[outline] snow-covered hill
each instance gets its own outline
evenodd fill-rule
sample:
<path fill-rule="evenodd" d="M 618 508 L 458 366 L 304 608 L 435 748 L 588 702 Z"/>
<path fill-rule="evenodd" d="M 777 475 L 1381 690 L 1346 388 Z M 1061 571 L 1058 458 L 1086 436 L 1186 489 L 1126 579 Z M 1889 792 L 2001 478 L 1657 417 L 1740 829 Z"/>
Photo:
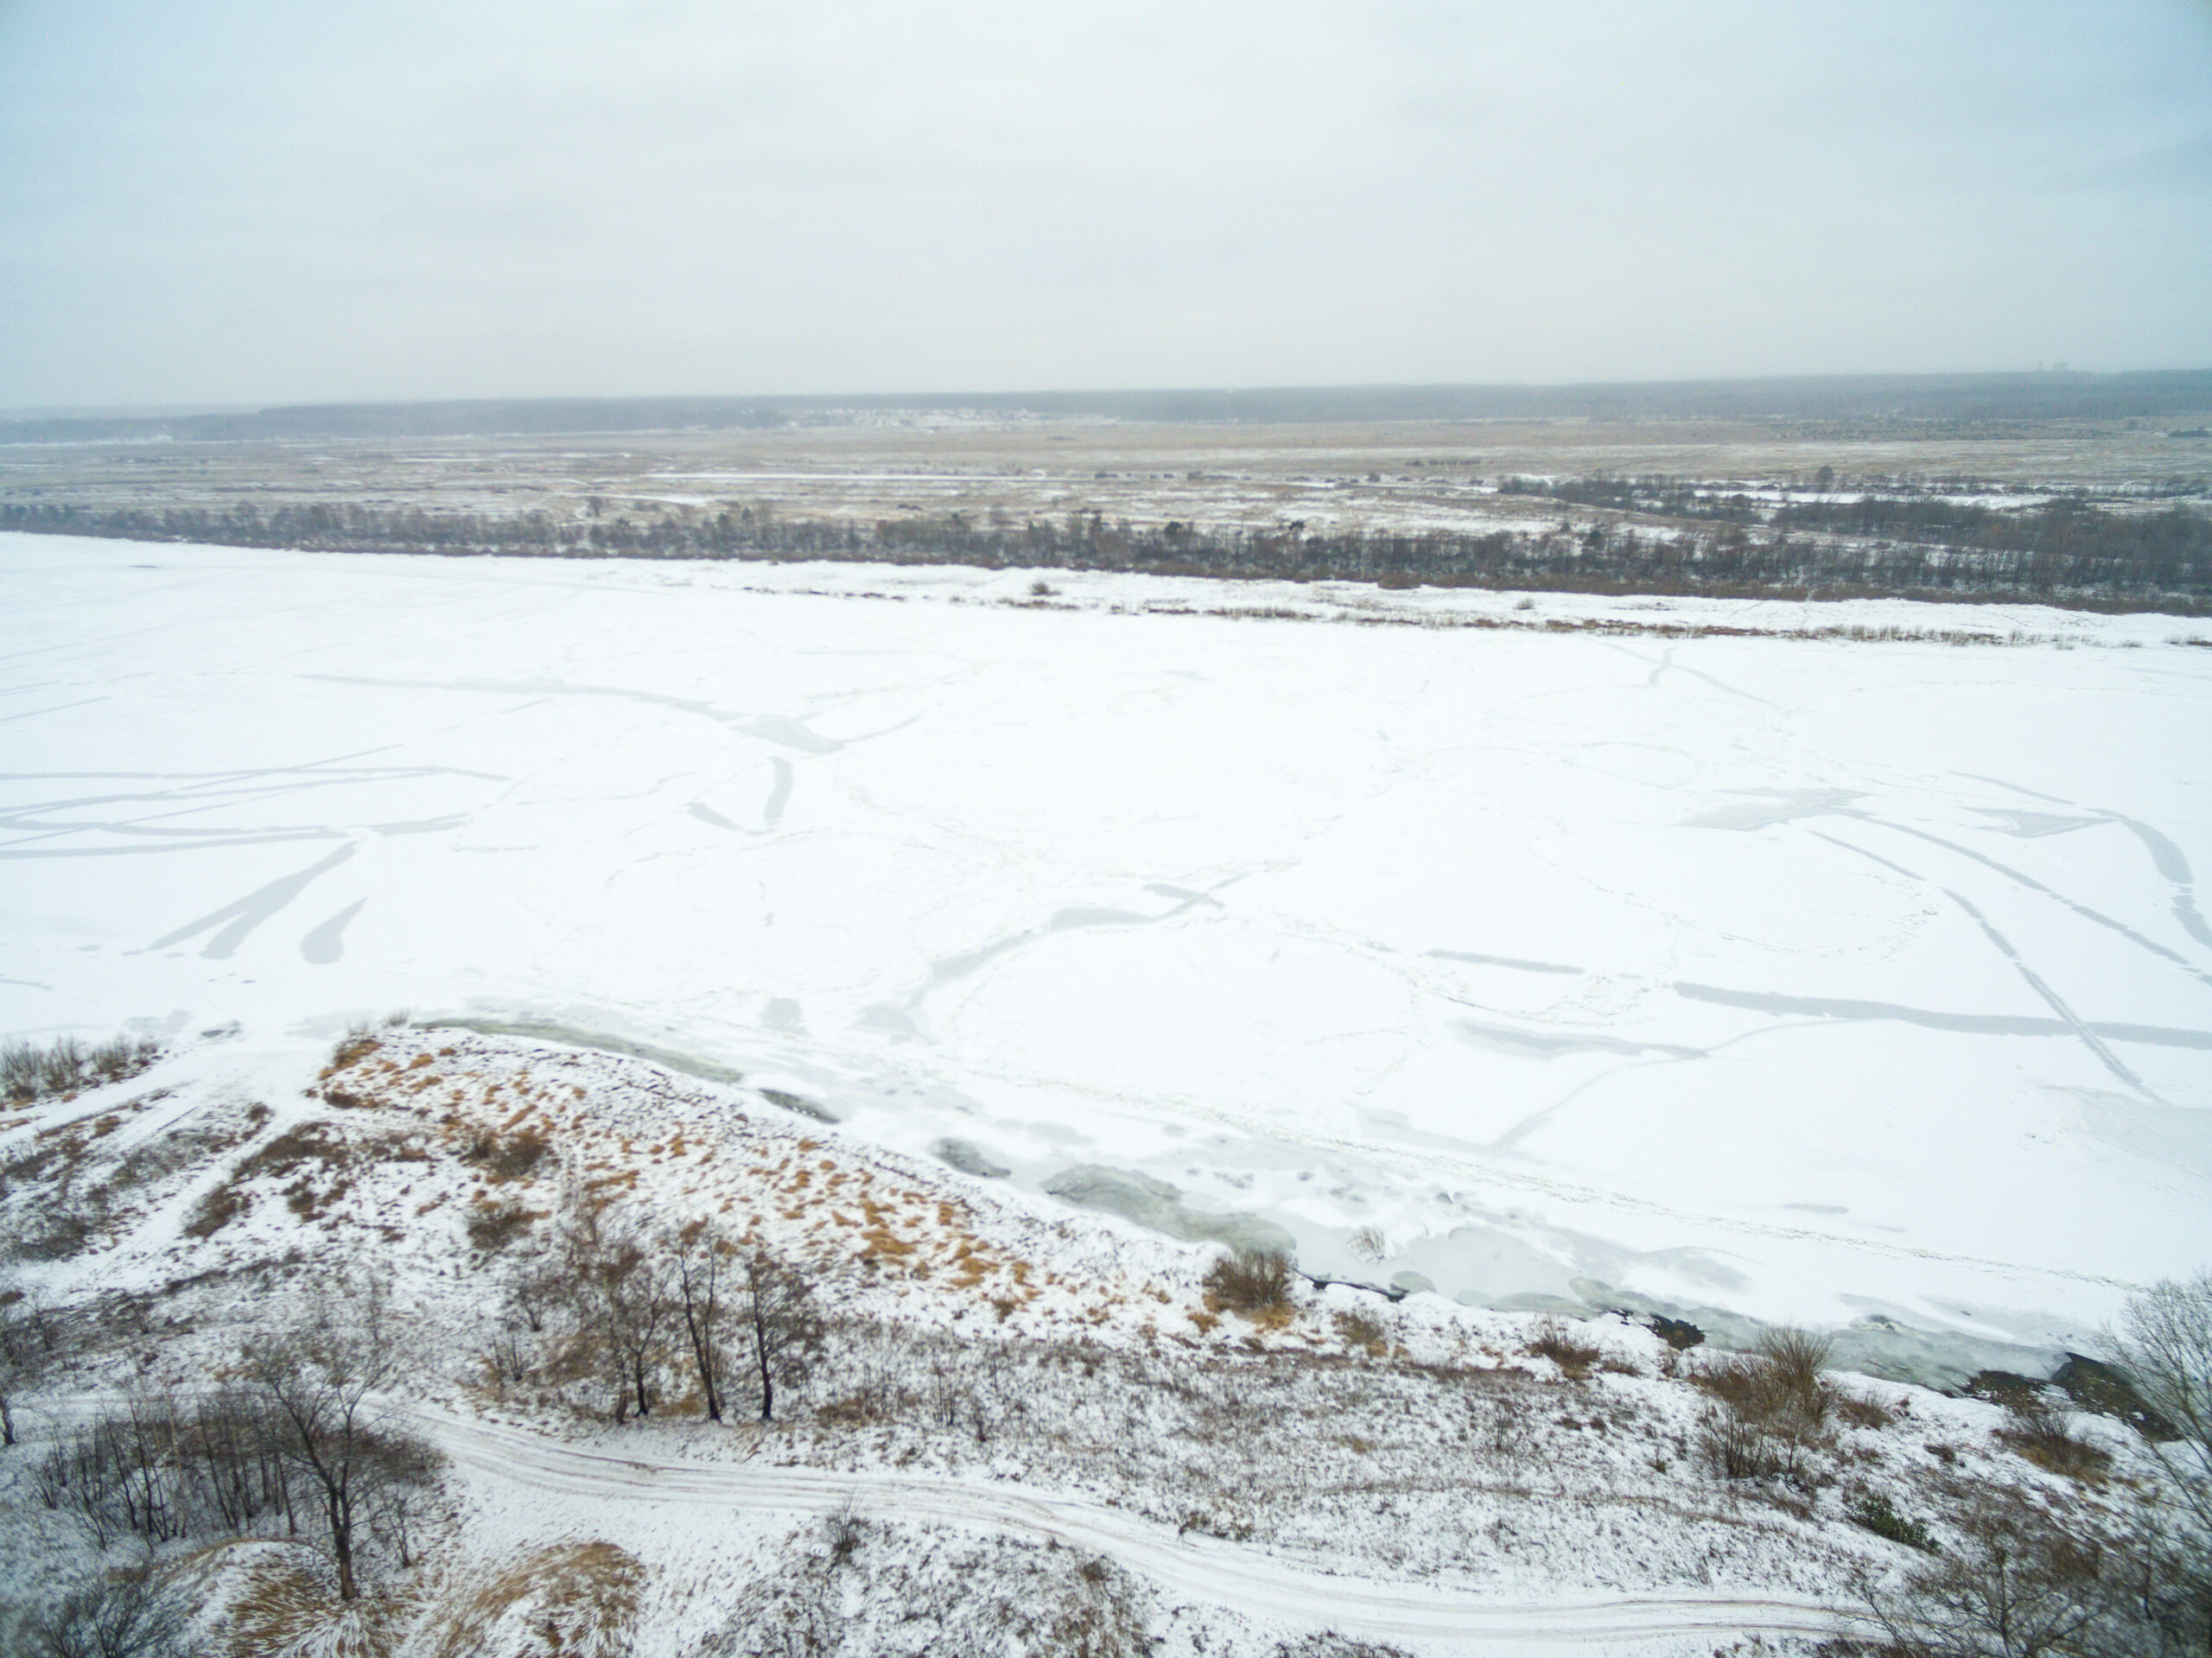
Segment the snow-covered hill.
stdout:
<path fill-rule="evenodd" d="M 385 1514 L 363 1533 L 360 1602 L 334 1600 L 310 1509 L 297 1536 L 272 1509 L 238 1543 L 194 1528 L 182 1486 L 166 1501 L 158 1571 L 194 1599 L 207 1649 L 233 1655 L 635 1653 L 642 1658 L 785 1650 L 887 1653 L 1033 1651 L 1354 1654 L 1574 1649 L 1684 1655 L 1749 1638 L 1799 1647 L 1852 1626 L 1859 1579 L 1897 1578 L 1995 1492 L 2093 1524 L 2116 1523 L 2157 1478 L 2133 1432 L 2110 1417 L 2072 1417 L 2075 1472 L 2043 1466 L 2018 1410 L 1862 1378 L 1831 1376 L 1764 1471 L 1728 1471 L 1714 1429 L 1745 1415 L 1733 1360 L 1619 1317 L 1573 1324 L 1465 1307 L 1442 1296 L 1297 1284 L 1285 1304 L 1240 1312 L 1209 1286 L 1217 1253 L 872 1145 L 772 1082 L 696 1078 L 639 1058 L 444 1026 L 386 1026 L 328 1039 L 245 1032 L 180 1040 L 141 1073 L 0 1114 L 4 1223 L 24 1288 L 62 1339 L 14 1411 L 22 1443 L 0 1454 L 6 1593 L 21 1599 L 89 1559 L 80 1491 L 41 1469 L 102 1415 L 138 1426 L 254 1385 L 257 1359 L 310 1329 L 372 1330 L 380 1378 L 371 1418 L 420 1432 L 447 1460 L 396 1531 Z M 570 1293 L 582 1218 L 665 1266 L 707 1227 L 804 1272 L 820 1337 L 786 1374 L 776 1421 L 760 1425 L 741 1364 L 723 1421 L 709 1422 L 680 1330 L 646 1339 L 647 1414 Z M 146 1558 L 126 1527 L 107 1540 L 110 1561 Z"/>

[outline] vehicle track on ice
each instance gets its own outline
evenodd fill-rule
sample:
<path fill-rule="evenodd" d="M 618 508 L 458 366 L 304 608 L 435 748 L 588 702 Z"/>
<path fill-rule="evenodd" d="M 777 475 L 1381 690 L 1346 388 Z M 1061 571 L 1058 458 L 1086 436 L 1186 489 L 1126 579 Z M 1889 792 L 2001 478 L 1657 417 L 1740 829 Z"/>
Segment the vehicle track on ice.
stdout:
<path fill-rule="evenodd" d="M 1430 1585 L 1332 1574 L 1240 1544 L 1175 1531 L 1091 1502 L 952 1478 L 878 1472 L 852 1474 L 747 1464 L 712 1464 L 607 1454 L 432 1407 L 397 1408 L 456 1464 L 522 1487 L 569 1495 L 717 1508 L 741 1507 L 827 1515 L 851 1505 L 862 1517 L 982 1527 L 1105 1554 L 1179 1599 L 1220 1606 L 1271 1624 L 1289 1621 L 1359 1638 L 1437 1650 L 1508 1650 L 1627 1646 L 1643 1640 L 1772 1634 L 1834 1636 L 1854 1623 L 1848 1614 L 1807 1597 L 1669 1593 L 1572 1596 L 1546 1600 L 1490 1599 Z"/>

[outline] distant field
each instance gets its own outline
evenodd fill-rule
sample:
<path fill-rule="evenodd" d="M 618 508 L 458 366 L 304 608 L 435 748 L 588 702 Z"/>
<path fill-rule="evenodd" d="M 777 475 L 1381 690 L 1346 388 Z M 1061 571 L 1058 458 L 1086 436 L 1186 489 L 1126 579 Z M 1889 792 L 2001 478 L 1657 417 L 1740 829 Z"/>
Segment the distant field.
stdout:
<path fill-rule="evenodd" d="M 754 430 L 585 436 L 111 443 L 0 448 L 0 529 L 320 549 L 667 557 L 819 557 L 1199 574 L 1456 581 L 1495 588 L 1830 598 L 1881 594 L 2095 603 L 2196 613 L 2212 602 L 2212 441 L 2137 418 L 2005 424 L 1886 421 L 1863 429 L 1783 422 L 1554 419 L 1338 424 L 1141 423 L 914 410 L 848 410 Z M 1887 504 L 1867 524 L 1843 508 L 1864 497 Z"/>

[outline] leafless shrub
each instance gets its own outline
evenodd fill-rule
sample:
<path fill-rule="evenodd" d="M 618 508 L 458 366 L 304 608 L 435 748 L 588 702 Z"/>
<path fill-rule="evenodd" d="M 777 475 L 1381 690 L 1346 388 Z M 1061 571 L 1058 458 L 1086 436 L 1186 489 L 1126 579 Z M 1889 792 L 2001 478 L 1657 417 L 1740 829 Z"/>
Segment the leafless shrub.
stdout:
<path fill-rule="evenodd" d="M 41 1095 L 54 1095 L 72 1091 L 82 1086 L 90 1076 L 90 1055 L 73 1038 L 63 1037 L 36 1054 L 36 1087 Z"/>
<path fill-rule="evenodd" d="M 0 1280 L 0 1445 L 12 1446 L 17 1440 L 12 1403 L 18 1396 L 36 1388 L 59 1359 L 59 1318 L 38 1292 Z"/>
<path fill-rule="evenodd" d="M 1292 1262 L 1284 1252 L 1239 1248 L 1218 1259 L 1209 1268 L 1203 1280 L 1209 1308 L 1217 1312 L 1226 1309 L 1251 1316 L 1274 1313 L 1291 1307 Z"/>
<path fill-rule="evenodd" d="M 1348 1241 L 1348 1248 L 1357 1258 L 1368 1261 L 1380 1261 L 1387 1257 L 1389 1251 L 1387 1237 L 1379 1228 L 1370 1225 L 1359 1228 L 1351 1234 Z"/>
<path fill-rule="evenodd" d="M 824 1540 L 828 1547 L 830 1564 L 833 1570 L 849 1562 L 860 1547 L 865 1537 L 865 1527 L 853 1502 L 849 1498 L 838 1510 L 824 1518 L 823 1529 Z"/>
<path fill-rule="evenodd" d="M 2101 1595 L 2100 1549 L 2059 1528 L 2041 1512 L 2018 1502 L 1984 1504 L 1961 1521 L 1961 1545 L 1894 1585 L 1863 1579 L 1860 1592 L 1897 1658 L 2041 1658 L 2097 1653 Z"/>
<path fill-rule="evenodd" d="M 543 1333 L 555 1310 L 569 1299 L 574 1286 L 563 1273 L 556 1258 L 540 1255 L 511 1280 L 507 1293 L 508 1305 L 531 1334 Z"/>
<path fill-rule="evenodd" d="M 135 1536 L 149 1544 L 240 1534 L 264 1515 L 279 1512 L 294 1518 L 296 1488 L 270 1437 L 271 1425 L 254 1401 L 225 1391 L 194 1399 L 144 1388 L 114 1402 L 47 1452 L 35 1468 L 34 1488 L 43 1507 L 71 1515 L 101 1550 L 120 1537 Z"/>
<path fill-rule="evenodd" d="M 188 1652 L 188 1610 L 181 1598 L 156 1581 L 149 1569 L 91 1577 L 30 1617 L 26 1631 L 26 1658 L 181 1658 Z"/>
<path fill-rule="evenodd" d="M 2173 1439 L 2146 1435 L 2150 1446 L 2199 1528 L 2212 1534 L 2212 1269 L 2185 1280 L 2164 1280 L 2131 1301 L 2109 1340 L 2115 1359 L 2157 1415 L 2171 1426 Z"/>
<path fill-rule="evenodd" d="M 1690 1378 L 1715 1401 L 1701 1417 L 1696 1432 L 1699 1448 L 1713 1471 L 1730 1480 L 1782 1477 L 1802 1488 L 1812 1478 L 1811 1456 L 1828 1442 L 1827 1426 L 1838 1394 L 1821 1374 L 1827 1347 L 1825 1339 L 1785 1330 L 1770 1332 L 1751 1353 L 1719 1356 L 1700 1366 Z"/>
<path fill-rule="evenodd" d="M 1079 1561 L 1068 1580 L 1047 1627 L 1046 1649 L 1071 1658 L 1139 1658 L 1151 1648 L 1134 1582 L 1122 1568 L 1104 1556 L 1092 1556 Z"/>
<path fill-rule="evenodd" d="M 1837 1394 L 1816 1368 L 1805 1363 L 1802 1354 L 1780 1363 L 1766 1352 L 1757 1348 L 1750 1354 L 1717 1356 L 1693 1373 L 1691 1380 L 1745 1420 L 1777 1425 L 1802 1432 L 1818 1432 L 1834 1411 Z"/>
<path fill-rule="evenodd" d="M 27 1102 L 38 1097 L 41 1092 L 41 1065 L 40 1051 L 32 1045 L 20 1040 L 0 1045 L 0 1094 L 11 1102 Z"/>
<path fill-rule="evenodd" d="M 1529 1355 L 1550 1359 L 1569 1380 L 1586 1379 L 1602 1355 L 1599 1347 L 1572 1335 L 1563 1321 L 1548 1313 L 1538 1321 L 1523 1350 Z"/>
<path fill-rule="evenodd" d="M 92 1047 L 87 1059 L 88 1067 L 97 1079 L 105 1083 L 124 1080 L 147 1069 L 159 1055 L 159 1044 L 150 1039 L 134 1039 L 118 1036 Z"/>
<path fill-rule="evenodd" d="M 96 1191 L 51 1200 L 33 1217 L 31 1227 L 14 1241 L 12 1254 L 29 1261 L 71 1260 L 90 1245 L 99 1230 L 105 1211 L 104 1194 Z"/>
<path fill-rule="evenodd" d="M 1772 1477 L 1789 1471 L 1791 1445 L 1787 1439 L 1774 1432 L 1765 1421 L 1749 1419 L 1722 1405 L 1708 1407 L 1698 1420 L 1697 1443 L 1710 1467 L 1723 1478 L 1730 1480 L 1754 1480 Z"/>
<path fill-rule="evenodd" d="M 2009 1402 L 2010 1423 L 1997 1431 L 1997 1439 L 2025 1459 L 2050 1471 L 2082 1482 L 2101 1479 L 2112 1462 L 2110 1454 L 2073 1433 L 2065 1412 L 2054 1405 L 2045 1395 L 2037 1394 Z"/>
<path fill-rule="evenodd" d="M 539 1215 L 518 1201 L 480 1203 L 474 1206 L 464 1227 L 473 1248 L 491 1255 L 505 1248 L 539 1218 Z"/>
<path fill-rule="evenodd" d="M 159 1055 L 159 1044 L 149 1039 L 117 1037 L 88 1047 L 73 1037 L 65 1036 L 44 1045 L 20 1040 L 0 1045 L 0 1096 L 19 1105 L 49 1096 L 75 1092 L 93 1085 L 122 1081 L 147 1069 Z"/>
<path fill-rule="evenodd" d="M 502 1322 L 490 1327 L 483 1337 L 477 1356 L 496 1388 L 528 1380 L 536 1368 L 527 1332 L 513 1323 Z"/>
<path fill-rule="evenodd" d="M 1830 1402 L 1821 1378 L 1832 1358 L 1833 1341 L 1829 1337 L 1794 1326 L 1773 1326 L 1762 1333 L 1751 1351 L 1768 1366 L 1777 1386 L 1801 1413 L 1817 1420 L 1826 1417 Z"/>

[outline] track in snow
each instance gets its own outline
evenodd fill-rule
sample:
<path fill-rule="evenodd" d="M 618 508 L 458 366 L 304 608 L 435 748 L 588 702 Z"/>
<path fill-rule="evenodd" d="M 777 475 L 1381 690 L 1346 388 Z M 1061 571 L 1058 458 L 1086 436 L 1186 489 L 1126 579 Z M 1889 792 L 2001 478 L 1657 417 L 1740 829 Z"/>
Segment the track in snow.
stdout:
<path fill-rule="evenodd" d="M 1177 1533 L 1088 1501 L 954 1479 L 879 1472 L 849 1474 L 752 1464 L 722 1464 L 607 1455 L 435 1409 L 410 1407 L 403 1412 L 457 1464 L 533 1490 L 657 1502 L 831 1515 L 850 1504 L 868 1517 L 987 1528 L 1106 1554 L 1179 1599 L 1217 1605 L 1269 1623 L 1296 1621 L 1358 1638 L 1436 1649 L 1579 1647 L 1695 1636 L 1731 1637 L 1758 1633 L 1834 1636 L 1850 1624 L 1849 1616 L 1807 1597 L 1671 1594 L 1579 1597 L 1538 1602 L 1486 1600 L 1431 1585 L 1331 1574 L 1222 1540 Z"/>

